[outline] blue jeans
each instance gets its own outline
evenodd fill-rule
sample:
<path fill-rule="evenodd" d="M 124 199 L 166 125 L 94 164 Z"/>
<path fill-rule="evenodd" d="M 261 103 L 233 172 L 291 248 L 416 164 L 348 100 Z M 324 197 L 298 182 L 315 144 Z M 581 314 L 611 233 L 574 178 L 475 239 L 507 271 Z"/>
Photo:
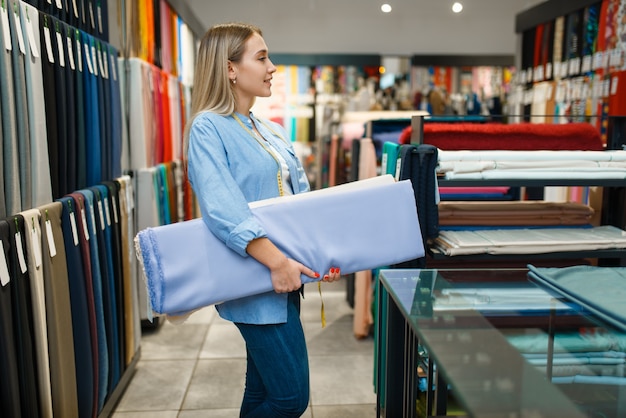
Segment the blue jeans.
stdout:
<path fill-rule="evenodd" d="M 300 317 L 300 293 L 296 291 L 289 294 L 287 322 L 282 324 L 256 325 L 235 323 L 246 342 L 247 360 L 246 385 L 240 413 L 240 417 L 252 418 L 291 417 L 300 417 L 305 411 L 309 402 L 309 374 L 308 355 Z"/>

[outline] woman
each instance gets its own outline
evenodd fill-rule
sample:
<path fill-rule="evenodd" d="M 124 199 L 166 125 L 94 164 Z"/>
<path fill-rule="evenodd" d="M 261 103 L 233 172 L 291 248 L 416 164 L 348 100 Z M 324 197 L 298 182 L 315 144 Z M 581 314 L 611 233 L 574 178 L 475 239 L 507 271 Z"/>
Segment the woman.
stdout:
<path fill-rule="evenodd" d="M 235 323 L 246 342 L 247 360 L 246 384 L 240 417 L 298 417 L 306 410 L 309 399 L 309 374 L 307 350 L 299 316 L 300 302 L 301 274 L 318 279 L 319 274 L 295 260 L 287 258 L 267 237 L 265 232 L 252 216 L 247 202 L 309 191 L 309 185 L 305 173 L 281 125 L 257 118 L 250 111 L 257 97 L 271 96 L 271 80 L 276 68 L 269 59 L 268 50 L 260 29 L 252 25 L 232 23 L 217 25 L 208 30 L 199 46 L 191 105 L 192 117 L 186 129 L 186 150 L 189 179 L 199 202 L 203 219 L 212 232 L 243 257 L 253 257 L 269 269 L 274 291 L 223 303 L 217 306 L 220 316 Z M 339 268 L 332 268 L 321 280 L 334 281 L 340 278 Z"/>

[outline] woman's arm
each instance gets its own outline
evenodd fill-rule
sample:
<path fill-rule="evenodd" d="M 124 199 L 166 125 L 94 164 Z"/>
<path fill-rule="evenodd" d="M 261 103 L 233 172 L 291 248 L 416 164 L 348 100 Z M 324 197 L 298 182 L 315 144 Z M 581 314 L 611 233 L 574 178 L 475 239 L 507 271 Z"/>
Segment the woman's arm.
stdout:
<path fill-rule="evenodd" d="M 314 278 L 319 278 L 320 274 L 292 259 L 287 258 L 268 238 L 262 237 L 250 241 L 246 249 L 247 253 L 265 266 L 270 270 L 273 288 L 278 293 L 290 292 L 299 289 L 302 285 L 300 275 L 304 274 L 309 277 Z M 341 277 L 339 268 L 331 268 L 330 272 L 324 276 L 323 281 L 335 281 Z"/>

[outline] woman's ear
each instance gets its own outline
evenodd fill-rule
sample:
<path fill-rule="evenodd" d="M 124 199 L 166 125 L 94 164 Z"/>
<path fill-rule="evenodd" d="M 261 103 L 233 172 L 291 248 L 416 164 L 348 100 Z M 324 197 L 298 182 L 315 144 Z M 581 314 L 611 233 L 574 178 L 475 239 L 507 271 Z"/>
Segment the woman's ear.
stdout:
<path fill-rule="evenodd" d="M 228 64 L 228 76 L 231 81 L 235 79 L 236 79 L 236 72 L 233 64 L 229 59 Z"/>

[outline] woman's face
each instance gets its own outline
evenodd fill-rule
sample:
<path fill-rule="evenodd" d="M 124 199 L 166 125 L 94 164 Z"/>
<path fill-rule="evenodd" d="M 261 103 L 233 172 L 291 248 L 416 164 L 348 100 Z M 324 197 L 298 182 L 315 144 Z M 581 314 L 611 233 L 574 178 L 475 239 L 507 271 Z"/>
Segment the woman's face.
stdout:
<path fill-rule="evenodd" d="M 235 88 L 241 98 L 268 97 L 271 95 L 271 85 L 272 75 L 277 70 L 269 58 L 267 47 L 264 40 L 260 35 L 255 33 L 246 41 L 244 54 L 240 61 L 232 64 L 236 77 L 236 81 Z"/>

